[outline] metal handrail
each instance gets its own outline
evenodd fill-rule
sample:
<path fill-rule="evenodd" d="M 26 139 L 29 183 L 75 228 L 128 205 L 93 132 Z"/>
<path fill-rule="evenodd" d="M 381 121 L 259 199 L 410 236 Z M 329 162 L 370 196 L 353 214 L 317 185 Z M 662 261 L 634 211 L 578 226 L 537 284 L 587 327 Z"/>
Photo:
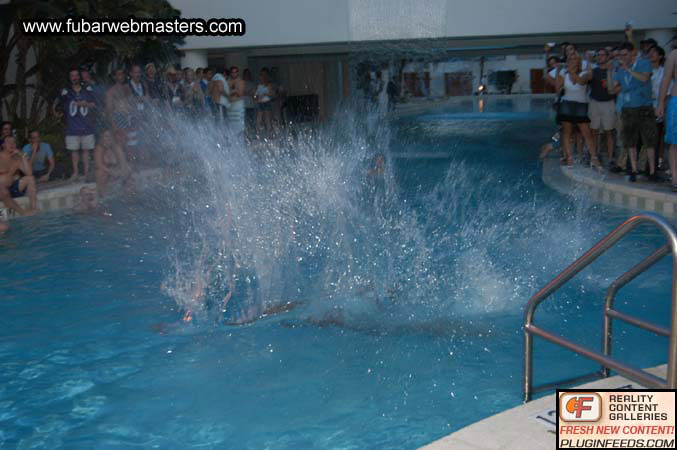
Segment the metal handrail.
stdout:
<path fill-rule="evenodd" d="M 530 401 L 533 392 L 539 390 L 532 387 L 533 369 L 533 338 L 534 334 L 589 358 L 601 364 L 602 370 L 591 375 L 598 377 L 608 377 L 610 368 L 631 379 L 649 387 L 656 387 L 673 389 L 677 388 L 677 334 L 675 330 L 677 323 L 677 233 L 672 225 L 659 215 L 647 212 L 633 216 L 620 225 L 552 280 L 529 300 L 525 313 L 524 331 L 525 341 L 524 382 L 524 401 Z M 648 222 L 656 225 L 665 235 L 668 242 L 621 276 L 610 285 L 605 299 L 603 353 L 591 350 L 536 326 L 533 322 L 536 308 L 547 298 L 578 273 L 594 261 L 639 224 Z M 618 311 L 613 308 L 613 303 L 619 289 L 667 255 L 669 252 L 673 254 L 673 271 L 671 325 L 669 330 Z M 642 370 L 625 364 L 611 357 L 611 325 L 614 318 L 618 319 L 661 335 L 669 336 L 668 368 L 666 381 Z M 547 388 L 581 379 L 587 376 L 550 384 Z"/>

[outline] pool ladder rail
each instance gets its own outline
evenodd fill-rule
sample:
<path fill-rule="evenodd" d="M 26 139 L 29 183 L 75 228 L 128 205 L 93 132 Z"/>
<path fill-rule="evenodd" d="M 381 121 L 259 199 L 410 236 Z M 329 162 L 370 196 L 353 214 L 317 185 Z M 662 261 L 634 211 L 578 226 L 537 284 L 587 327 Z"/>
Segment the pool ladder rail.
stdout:
<path fill-rule="evenodd" d="M 525 313 L 524 330 L 524 402 L 530 401 L 534 393 L 550 390 L 562 385 L 573 385 L 596 379 L 608 377 L 611 369 L 622 375 L 647 387 L 675 389 L 677 385 L 677 335 L 674 330 L 677 325 L 677 233 L 673 225 L 659 215 L 647 212 L 631 217 L 620 225 L 552 280 L 529 300 Z M 637 226 L 643 223 L 651 223 L 661 230 L 667 238 L 666 243 L 611 283 L 605 298 L 602 352 L 587 348 L 535 325 L 534 316 L 537 307 L 552 294 Z M 621 312 L 614 308 L 614 301 L 619 290 L 639 275 L 671 252 L 673 259 L 671 322 L 669 329 Z M 612 322 L 614 318 L 669 338 L 667 378 L 663 379 L 634 366 L 628 365 L 611 356 Z M 601 370 L 588 374 L 569 379 L 534 387 L 533 382 L 533 336 L 538 336 L 601 364 Z"/>

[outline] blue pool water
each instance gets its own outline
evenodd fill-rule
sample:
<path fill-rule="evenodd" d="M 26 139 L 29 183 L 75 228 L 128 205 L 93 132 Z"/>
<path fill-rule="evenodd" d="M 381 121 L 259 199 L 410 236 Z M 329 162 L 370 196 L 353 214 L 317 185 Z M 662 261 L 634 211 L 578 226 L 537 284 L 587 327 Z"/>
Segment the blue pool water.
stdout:
<path fill-rule="evenodd" d="M 629 215 L 625 211 L 589 204 L 584 198 L 560 196 L 542 184 L 537 154 L 554 130 L 547 103 L 489 100 L 481 113 L 474 102 L 393 121 L 387 134 L 364 138 L 364 148 L 383 147 L 377 138 L 387 136 L 390 146 L 386 181 L 389 192 L 383 206 L 356 207 L 338 188 L 316 193 L 321 202 L 273 211 L 271 223 L 256 211 L 262 230 L 240 230 L 226 241 L 240 250 L 241 271 L 259 283 L 239 290 L 225 309 L 226 324 L 206 312 L 187 325 L 180 320 L 190 302 L 179 288 L 187 272 L 208 272 L 216 256 L 198 256 L 219 246 L 210 219 L 228 216 L 195 212 L 217 203 L 193 196 L 190 209 L 178 192 L 191 186 L 163 186 L 137 199 L 110 203 L 106 215 L 46 215 L 14 221 L 12 232 L 0 238 L 0 448 L 89 449 L 154 448 L 414 448 L 521 402 L 522 310 L 530 295 Z M 639 229 L 542 306 L 536 321 L 593 347 L 601 344 L 602 296 L 609 282 L 661 243 L 661 236 L 649 227 Z M 664 261 L 620 291 L 618 306 L 667 325 L 670 296 L 670 261 Z M 628 362 L 648 367 L 665 361 L 666 341 L 618 324 L 614 346 Z M 570 353 L 536 341 L 535 381 L 543 382 L 581 373 L 595 366 Z M 232 325 L 232 317 L 275 294 L 282 300 L 303 300 L 299 309 L 241 325 Z M 293 185 L 331 186 L 331 173 L 342 173 L 348 157 L 312 159 L 313 172 Z M 260 191 L 247 191 L 258 203 L 247 204 L 229 196 L 230 212 L 243 223 L 248 223 L 247 212 L 283 191 L 293 197 L 295 190 L 265 190 L 279 179 L 269 174 Z M 298 224 L 293 236 L 246 247 L 258 237 L 286 224 L 286 219 Z M 231 183 L 207 181 L 206 198 L 228 197 L 228 185 L 242 186 L 233 174 Z M 389 302 L 384 308 L 350 309 L 351 298 L 368 305 L 370 296 Z M 319 321 L 338 304 L 344 312 L 341 324 Z M 212 278 L 208 304 L 219 302 Z M 293 198 L 276 203 L 294 206 Z M 415 157 L 437 153 L 441 158 Z M 300 149 L 294 158 L 305 161 Z"/>

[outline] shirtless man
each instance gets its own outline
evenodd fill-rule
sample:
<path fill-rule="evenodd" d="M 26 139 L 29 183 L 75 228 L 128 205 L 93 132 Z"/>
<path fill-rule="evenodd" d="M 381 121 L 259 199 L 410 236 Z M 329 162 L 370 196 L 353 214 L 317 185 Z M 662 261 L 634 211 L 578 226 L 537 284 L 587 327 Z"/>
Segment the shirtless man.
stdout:
<path fill-rule="evenodd" d="M 657 110 L 658 118 L 665 121 L 665 143 L 669 144 L 670 160 L 670 167 L 672 179 L 672 191 L 677 193 L 677 49 L 673 49 L 669 54 L 664 66 L 664 74 L 658 98 L 659 102 Z M 668 90 L 672 82 L 672 87 L 668 101 Z"/>
<path fill-rule="evenodd" d="M 102 134 L 100 142 L 96 145 L 95 152 L 96 182 L 99 196 L 103 197 L 107 193 L 109 182 L 120 177 L 127 184 L 130 180 L 131 170 L 128 164 L 123 151 L 120 145 L 113 138 L 111 130 L 105 130 Z"/>
<path fill-rule="evenodd" d="M 124 69 L 116 69 L 114 72 L 114 76 L 115 84 L 110 88 L 108 90 L 106 94 L 105 105 L 106 115 L 107 121 L 109 125 L 114 123 L 113 116 L 119 101 L 126 101 L 130 94 L 131 94 L 130 89 L 126 82 L 126 75 Z"/>
<path fill-rule="evenodd" d="M 24 155 L 17 149 L 15 139 L 12 135 L 4 139 L 0 152 L 0 199 L 8 208 L 12 209 L 21 215 L 33 215 L 37 210 L 37 196 L 36 183 L 32 173 L 31 165 Z M 13 198 L 23 196 L 27 191 L 29 198 L 29 209 L 26 210 L 16 203 Z M 25 175 L 17 179 L 14 179 L 20 170 Z"/>
<path fill-rule="evenodd" d="M 229 104 L 227 108 L 228 120 L 228 124 L 232 131 L 238 136 L 243 135 L 245 128 L 245 104 L 244 99 L 246 95 L 246 86 L 245 81 L 241 78 L 239 68 L 233 65 L 230 69 L 230 77 L 228 81 L 230 89 Z"/>

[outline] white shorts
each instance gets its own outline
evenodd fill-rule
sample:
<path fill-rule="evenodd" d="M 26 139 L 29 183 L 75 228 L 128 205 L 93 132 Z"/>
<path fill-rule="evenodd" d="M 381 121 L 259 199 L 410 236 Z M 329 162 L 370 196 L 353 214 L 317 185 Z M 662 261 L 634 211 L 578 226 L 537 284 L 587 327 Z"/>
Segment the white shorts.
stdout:
<path fill-rule="evenodd" d="M 601 102 L 590 99 L 588 113 L 590 120 L 590 128 L 597 130 L 602 129 L 605 131 L 610 131 L 615 128 L 616 120 L 615 102 L 613 100 L 604 102 Z"/>
<path fill-rule="evenodd" d="M 89 150 L 94 149 L 95 145 L 95 137 L 93 133 L 89 135 L 65 135 L 65 141 L 66 149 L 71 151 L 84 150 Z"/>

